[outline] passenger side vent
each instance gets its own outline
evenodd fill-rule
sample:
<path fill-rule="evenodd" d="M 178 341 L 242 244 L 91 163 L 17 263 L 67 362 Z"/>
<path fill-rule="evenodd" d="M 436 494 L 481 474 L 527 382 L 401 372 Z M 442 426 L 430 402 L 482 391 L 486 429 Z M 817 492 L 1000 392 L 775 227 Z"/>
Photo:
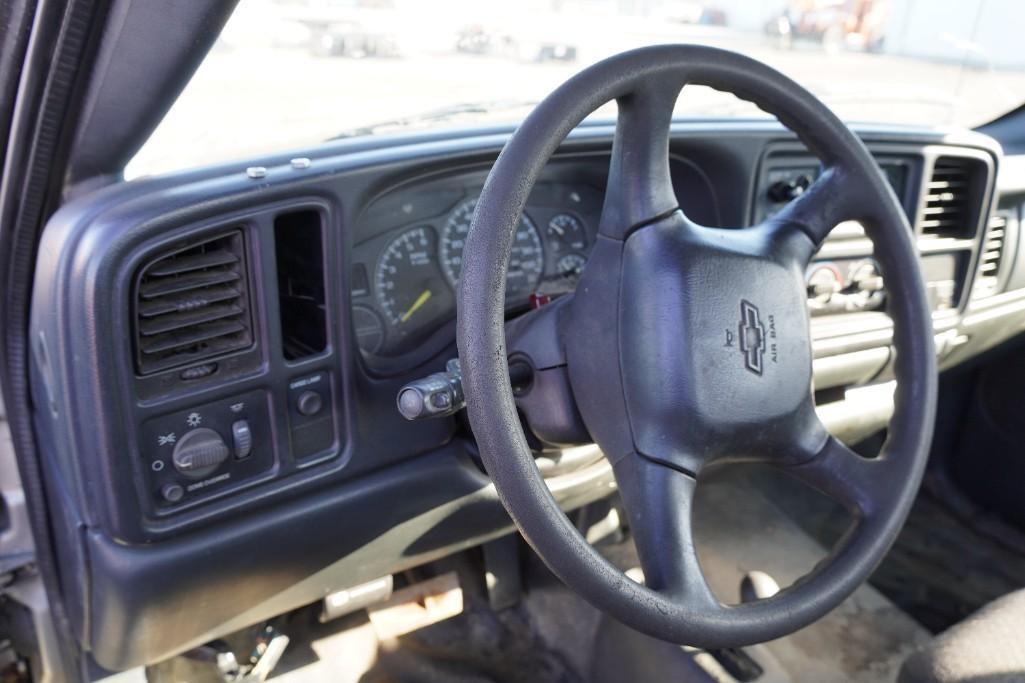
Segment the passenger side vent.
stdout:
<path fill-rule="evenodd" d="M 973 298 L 981 298 L 998 292 L 1000 268 L 1013 215 L 1006 212 L 996 212 L 991 217 L 985 241 L 982 246 L 979 260 L 977 277 L 973 292 Z"/>
<path fill-rule="evenodd" d="M 253 343 L 252 324 L 243 236 L 240 230 L 235 231 L 157 256 L 140 269 L 134 290 L 136 363 L 139 375 L 145 375 L 250 347 Z"/>
<path fill-rule="evenodd" d="M 926 237 L 948 238 L 971 237 L 977 223 L 980 198 L 980 189 L 984 181 L 985 167 L 974 159 L 948 156 L 936 158 L 931 177 L 926 186 L 926 198 L 921 221 L 922 234 Z"/>

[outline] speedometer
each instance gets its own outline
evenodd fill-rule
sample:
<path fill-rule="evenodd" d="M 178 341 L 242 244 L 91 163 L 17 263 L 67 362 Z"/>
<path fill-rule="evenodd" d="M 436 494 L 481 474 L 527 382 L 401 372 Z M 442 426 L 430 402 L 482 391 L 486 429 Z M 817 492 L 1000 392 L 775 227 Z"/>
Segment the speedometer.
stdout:
<path fill-rule="evenodd" d="M 512 246 L 506 283 L 506 299 L 517 300 L 525 298 L 536 289 L 544 268 L 544 257 L 542 244 L 537 229 L 525 213 L 521 217 Z M 460 203 L 450 216 L 443 229 L 440 247 L 440 260 L 447 279 L 454 288 L 458 283 L 466 237 L 469 231 L 476 203 L 475 198 Z"/>
<path fill-rule="evenodd" d="M 423 326 L 432 324 L 451 310 L 451 294 L 442 279 L 434 257 L 436 240 L 434 231 L 426 226 L 419 226 L 402 232 L 385 247 L 378 261 L 374 282 L 379 305 L 388 324 L 400 335 L 404 335 Z"/>

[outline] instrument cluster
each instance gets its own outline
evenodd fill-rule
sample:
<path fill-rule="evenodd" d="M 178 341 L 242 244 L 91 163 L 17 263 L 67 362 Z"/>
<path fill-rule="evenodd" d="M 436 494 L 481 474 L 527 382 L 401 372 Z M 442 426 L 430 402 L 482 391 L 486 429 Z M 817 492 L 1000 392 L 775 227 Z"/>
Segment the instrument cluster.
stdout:
<path fill-rule="evenodd" d="M 483 180 L 477 174 L 432 181 L 382 195 L 365 211 L 356 232 L 360 240 L 353 250 L 352 283 L 353 318 L 358 345 L 365 357 L 396 358 L 412 352 L 455 319 L 456 296 L 465 245 Z M 539 183 L 530 196 L 514 236 L 506 281 L 506 300 L 510 313 L 529 308 L 532 295 L 551 296 L 573 290 L 593 244 L 603 199 L 602 189 L 589 183 L 557 180 Z"/>

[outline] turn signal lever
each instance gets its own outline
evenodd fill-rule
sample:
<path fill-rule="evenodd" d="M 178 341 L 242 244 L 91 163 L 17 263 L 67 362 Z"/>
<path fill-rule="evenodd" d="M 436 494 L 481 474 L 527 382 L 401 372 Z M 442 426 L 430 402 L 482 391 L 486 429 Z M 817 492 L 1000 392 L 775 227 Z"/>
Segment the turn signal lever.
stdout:
<path fill-rule="evenodd" d="M 446 371 L 432 374 L 407 384 L 401 388 L 397 396 L 397 407 L 403 417 L 411 421 L 451 415 L 462 409 L 466 405 L 462 389 L 460 364 L 458 359 L 450 359 L 446 364 Z"/>
<path fill-rule="evenodd" d="M 432 374 L 404 385 L 399 391 L 397 397 L 398 412 L 406 419 L 412 421 L 453 415 L 465 407 L 460 364 L 459 359 L 450 359 L 446 364 L 446 371 Z M 528 363 L 517 361 L 510 364 L 510 379 L 515 391 L 530 383 L 533 370 Z"/>

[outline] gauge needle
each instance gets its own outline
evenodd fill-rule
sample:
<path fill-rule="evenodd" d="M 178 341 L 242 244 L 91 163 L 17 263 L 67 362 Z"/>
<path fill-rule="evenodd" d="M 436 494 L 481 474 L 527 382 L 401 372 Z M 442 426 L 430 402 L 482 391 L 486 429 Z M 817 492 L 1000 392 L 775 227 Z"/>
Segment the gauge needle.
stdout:
<path fill-rule="evenodd" d="M 400 322 L 404 323 L 420 308 L 431 298 L 432 294 L 431 290 L 424 290 L 405 313 L 402 314 L 400 318 Z"/>

